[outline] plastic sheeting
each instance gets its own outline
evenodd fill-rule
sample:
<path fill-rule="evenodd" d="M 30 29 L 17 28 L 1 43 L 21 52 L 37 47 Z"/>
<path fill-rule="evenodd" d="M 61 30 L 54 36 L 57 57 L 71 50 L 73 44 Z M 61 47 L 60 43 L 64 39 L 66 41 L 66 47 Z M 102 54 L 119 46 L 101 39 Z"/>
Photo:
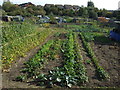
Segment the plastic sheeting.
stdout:
<path fill-rule="evenodd" d="M 110 38 L 114 39 L 118 41 L 120 41 L 120 34 L 112 31 L 110 31 Z"/>

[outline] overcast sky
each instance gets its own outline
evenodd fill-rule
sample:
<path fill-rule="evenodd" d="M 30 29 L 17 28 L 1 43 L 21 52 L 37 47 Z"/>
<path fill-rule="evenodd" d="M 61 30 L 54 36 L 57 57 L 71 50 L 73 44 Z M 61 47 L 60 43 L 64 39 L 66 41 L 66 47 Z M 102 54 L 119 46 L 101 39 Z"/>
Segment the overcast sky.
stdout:
<path fill-rule="evenodd" d="M 11 2 L 15 4 L 19 4 L 28 2 L 32 2 L 32 3 L 37 5 L 52 4 L 64 4 L 62 5 L 66 4 L 77 5 L 81 6 L 82 5 L 87 6 L 87 3 L 89 0 L 10 0 Z M 100 9 L 104 8 L 108 10 L 117 10 L 118 8 L 118 3 L 120 0 L 90 0 L 92 1 L 94 2 L 96 8 L 97 7 Z M 0 0 L 0 4 L 2 4 L 3 0 Z"/>

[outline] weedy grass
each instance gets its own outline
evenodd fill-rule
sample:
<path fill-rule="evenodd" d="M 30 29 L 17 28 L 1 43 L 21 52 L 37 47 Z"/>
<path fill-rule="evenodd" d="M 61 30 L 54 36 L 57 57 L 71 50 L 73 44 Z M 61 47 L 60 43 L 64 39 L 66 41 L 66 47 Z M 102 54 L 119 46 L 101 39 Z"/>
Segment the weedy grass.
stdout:
<path fill-rule="evenodd" d="M 55 29 L 55 30 L 51 28 L 39 28 L 38 26 L 28 23 L 25 22 L 17 24 L 15 23 L 11 24 L 7 24 L 3 25 L 2 30 L 3 35 L 2 40 L 2 56 L 3 68 L 9 68 L 11 63 L 17 59 L 17 58 L 21 57 L 25 57 L 27 52 L 44 42 L 46 38 L 52 35 L 58 31 L 60 31 L 59 29 Z M 62 30 L 61 31 L 62 33 Z"/>

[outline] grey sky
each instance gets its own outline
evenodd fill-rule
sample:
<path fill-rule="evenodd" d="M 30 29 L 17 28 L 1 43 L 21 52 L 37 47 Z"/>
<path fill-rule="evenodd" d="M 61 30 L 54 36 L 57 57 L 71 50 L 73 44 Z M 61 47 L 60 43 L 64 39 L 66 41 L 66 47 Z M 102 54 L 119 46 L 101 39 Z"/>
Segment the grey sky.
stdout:
<path fill-rule="evenodd" d="M 87 6 L 87 3 L 89 0 L 9 0 L 15 4 L 19 4 L 28 2 L 32 2 L 34 4 L 39 5 L 43 5 L 47 3 L 48 4 L 64 4 L 62 5 L 66 4 L 77 5 L 81 6 L 82 5 Z M 93 1 L 95 5 L 95 7 L 98 7 L 100 9 L 104 8 L 110 10 L 114 10 L 118 9 L 118 3 L 120 0 L 90 0 Z M 2 4 L 3 0 L 0 0 L 0 4 Z"/>

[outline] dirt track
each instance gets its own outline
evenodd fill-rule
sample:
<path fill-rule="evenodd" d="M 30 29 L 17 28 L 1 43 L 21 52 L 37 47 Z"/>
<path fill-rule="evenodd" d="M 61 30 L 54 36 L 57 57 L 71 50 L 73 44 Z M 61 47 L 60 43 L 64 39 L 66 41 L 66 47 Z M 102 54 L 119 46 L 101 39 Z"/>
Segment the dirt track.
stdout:
<path fill-rule="evenodd" d="M 100 66 L 102 66 L 105 70 L 106 71 L 107 71 L 110 76 L 110 81 L 100 81 L 96 78 L 95 73 L 95 69 L 93 65 L 94 64 L 86 64 L 86 61 L 83 62 L 85 63 L 87 70 L 87 76 L 89 77 L 89 81 L 90 82 L 86 83 L 85 87 L 120 87 L 120 69 L 119 71 L 120 67 L 120 44 L 102 44 L 94 42 L 91 43 L 91 48 L 92 46 L 94 53 L 95 51 L 95 54 L 99 61 Z M 36 52 L 37 54 L 37 52 L 40 48 L 40 46 L 47 42 L 51 37 L 50 35 L 41 45 L 33 49 L 29 52 L 28 52 L 26 57 L 22 58 L 21 58 L 12 64 L 12 66 L 9 73 L 3 72 L 3 88 L 39 88 L 41 87 L 34 85 L 30 85 L 29 83 L 21 82 L 17 82 L 13 80 L 20 74 L 19 70 L 23 67 L 23 63 L 30 59 Z M 82 49 L 81 53 L 82 53 L 84 61 L 85 60 L 90 59 L 87 55 L 87 54 L 84 49 L 82 45 L 82 41 L 80 39 L 79 43 Z M 49 63 L 51 66 L 51 68 L 55 66 L 51 64 L 58 63 L 58 66 L 60 62 L 59 60 L 55 62 L 49 62 Z M 47 65 L 45 66 L 48 68 L 44 68 L 43 71 L 49 71 L 46 69 L 51 69 L 47 67 Z"/>
<path fill-rule="evenodd" d="M 20 71 L 24 65 L 24 61 L 25 62 L 31 58 L 37 53 L 40 48 L 41 45 L 42 46 L 44 44 L 49 40 L 51 39 L 52 35 L 50 36 L 42 43 L 40 45 L 40 46 L 39 46 L 38 46 L 30 51 L 26 54 L 26 57 L 23 57 L 22 59 L 22 57 L 18 60 L 17 61 L 12 63 L 11 67 L 9 72 L 3 72 L 2 75 L 2 80 L 3 78 L 2 83 L 2 87 L 5 88 L 38 88 L 38 86 L 33 85 L 29 85 L 29 83 L 21 82 L 16 82 L 15 79 L 19 74 L 20 76 Z"/>

